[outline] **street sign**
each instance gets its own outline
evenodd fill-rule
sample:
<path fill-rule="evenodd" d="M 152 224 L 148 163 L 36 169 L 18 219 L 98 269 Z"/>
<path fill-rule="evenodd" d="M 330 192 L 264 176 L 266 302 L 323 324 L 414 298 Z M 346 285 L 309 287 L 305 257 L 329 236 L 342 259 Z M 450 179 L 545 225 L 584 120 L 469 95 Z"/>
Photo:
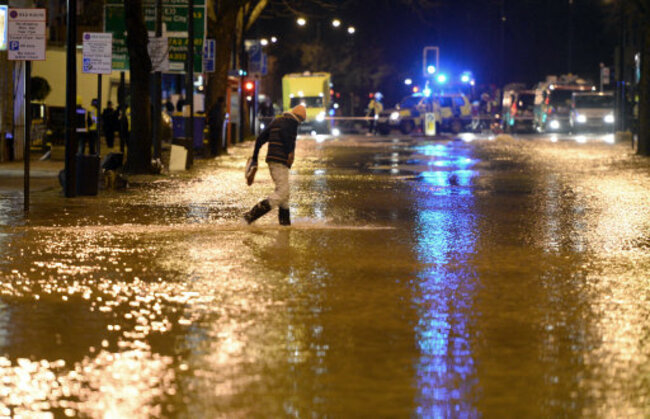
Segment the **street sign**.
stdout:
<path fill-rule="evenodd" d="M 46 19 L 47 21 L 46 9 L 9 9 L 8 16 L 8 60 L 41 61 L 45 60 L 46 42 Z"/>
<path fill-rule="evenodd" d="M 216 39 L 207 39 L 204 47 L 203 64 L 203 72 L 215 72 L 215 61 Z"/>
<path fill-rule="evenodd" d="M 259 41 L 247 41 L 247 46 L 249 69 L 249 74 L 254 77 L 259 77 L 263 76 L 267 74 L 267 59 L 266 55 L 263 51 L 263 47 Z"/>
<path fill-rule="evenodd" d="M 110 74 L 112 71 L 112 33 L 99 33 L 85 32 L 83 35 L 83 57 L 82 72 L 92 74 Z"/>
<path fill-rule="evenodd" d="M 604 85 L 609 85 L 610 83 L 610 68 L 608 67 L 601 67 L 601 83 Z"/>
<path fill-rule="evenodd" d="M 188 21 L 188 0 L 163 0 L 162 16 L 163 20 L 163 36 L 169 38 L 167 47 L 169 59 L 169 69 L 165 72 L 172 72 L 181 73 L 185 72 L 188 41 L 187 37 Z M 113 33 L 113 69 L 118 70 L 129 70 L 128 49 L 126 45 L 126 30 L 124 6 L 124 0 L 106 0 L 105 13 L 105 31 Z M 194 40 L 195 50 L 199 52 L 194 55 L 194 72 L 202 72 L 202 58 L 203 42 L 205 34 L 205 0 L 194 0 Z M 155 32 L 156 20 L 156 0 L 144 0 L 144 6 L 145 24 L 152 38 Z"/>
<path fill-rule="evenodd" d="M 7 22 L 8 6 L 4 5 L 0 5 L 0 51 L 5 51 L 7 48 Z"/>

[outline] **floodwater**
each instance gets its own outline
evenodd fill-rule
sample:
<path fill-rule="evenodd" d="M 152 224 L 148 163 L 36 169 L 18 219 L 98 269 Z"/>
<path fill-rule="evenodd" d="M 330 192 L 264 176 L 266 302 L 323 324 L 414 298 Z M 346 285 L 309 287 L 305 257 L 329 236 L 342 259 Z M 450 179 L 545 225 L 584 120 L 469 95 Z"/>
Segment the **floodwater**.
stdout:
<path fill-rule="evenodd" d="M 244 185 L 243 166 L 252 144 L 232 148 L 229 156 L 198 164 L 192 173 L 136 180 L 126 192 L 102 192 L 99 197 L 62 198 L 58 189 L 34 193 L 29 219 L 21 218 L 22 196 L 17 192 L 1 192 L 0 215 L 0 414 L 33 416 L 230 418 L 235 417 L 650 417 L 650 161 L 632 155 L 629 146 L 588 139 L 500 138 L 492 140 L 467 136 L 457 141 L 427 141 L 422 138 L 356 137 L 300 139 L 292 175 L 292 227 L 278 228 L 276 211 L 247 227 L 239 216 L 267 193 L 273 184 L 263 163 L 252 188 Z"/>

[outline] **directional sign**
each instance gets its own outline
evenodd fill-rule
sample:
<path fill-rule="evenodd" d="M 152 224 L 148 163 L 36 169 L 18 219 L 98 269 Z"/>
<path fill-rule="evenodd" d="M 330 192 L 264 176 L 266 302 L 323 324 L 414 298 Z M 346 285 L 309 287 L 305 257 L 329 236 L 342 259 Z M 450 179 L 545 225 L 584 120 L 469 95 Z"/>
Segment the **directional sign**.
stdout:
<path fill-rule="evenodd" d="M 8 60 L 41 61 L 45 60 L 46 42 L 46 9 L 9 9 L 8 18 Z"/>
<path fill-rule="evenodd" d="M 176 72 L 180 73 L 185 72 L 188 41 L 187 37 L 188 21 L 188 0 L 163 0 L 162 16 L 163 20 L 163 36 L 168 37 L 169 72 Z M 113 33 L 113 68 L 117 70 L 128 70 L 129 66 L 128 51 L 126 44 L 126 31 L 124 5 L 124 0 L 106 0 L 105 13 L 105 31 Z M 194 45 L 197 52 L 194 56 L 194 71 L 201 72 L 202 68 L 202 59 L 203 41 L 205 34 L 205 0 L 194 0 Z M 156 0 L 144 0 L 144 7 L 145 23 L 151 37 L 155 33 L 156 11 Z"/>
<path fill-rule="evenodd" d="M 215 72 L 215 57 L 216 43 L 215 39 L 206 39 L 206 43 L 204 47 L 203 66 L 203 72 Z"/>
<path fill-rule="evenodd" d="M 85 32 L 83 35 L 83 59 L 82 72 L 93 74 L 110 74 L 112 71 L 112 33 L 97 33 Z"/>

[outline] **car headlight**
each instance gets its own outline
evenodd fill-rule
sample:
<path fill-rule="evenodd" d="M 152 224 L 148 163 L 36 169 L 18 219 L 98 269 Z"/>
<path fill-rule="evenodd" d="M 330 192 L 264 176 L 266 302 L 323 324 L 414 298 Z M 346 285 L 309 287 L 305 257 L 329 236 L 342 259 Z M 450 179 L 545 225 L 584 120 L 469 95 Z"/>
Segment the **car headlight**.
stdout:
<path fill-rule="evenodd" d="M 577 114 L 576 117 L 576 122 L 581 123 L 585 123 L 587 122 L 587 118 L 586 116 L 581 114 Z"/>
<path fill-rule="evenodd" d="M 604 122 L 610 124 L 614 123 L 615 122 L 615 118 L 613 114 L 609 114 L 604 117 Z"/>
<path fill-rule="evenodd" d="M 392 112 L 390 116 L 390 119 L 394 121 L 399 119 L 400 115 L 399 116 L 399 112 Z"/>
<path fill-rule="evenodd" d="M 550 121 L 549 125 L 551 129 L 559 129 L 560 127 L 560 122 L 557 120 L 554 120 Z"/>
<path fill-rule="evenodd" d="M 323 122 L 325 119 L 325 112 L 320 112 L 316 117 L 316 121 L 319 122 Z"/>

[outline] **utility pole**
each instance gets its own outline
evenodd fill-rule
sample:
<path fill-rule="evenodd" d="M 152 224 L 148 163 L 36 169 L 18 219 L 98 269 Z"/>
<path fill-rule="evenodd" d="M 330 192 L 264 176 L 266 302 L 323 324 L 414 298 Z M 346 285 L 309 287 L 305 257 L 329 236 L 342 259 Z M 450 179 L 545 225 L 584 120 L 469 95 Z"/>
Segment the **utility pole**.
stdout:
<path fill-rule="evenodd" d="M 573 44 L 573 6 L 574 0 L 569 0 L 568 21 L 568 49 L 567 74 L 572 74 L 572 66 Z"/>
<path fill-rule="evenodd" d="M 76 15 L 77 13 L 76 0 L 67 0 L 67 17 L 66 40 L 67 49 L 66 54 L 66 96 L 65 119 L 65 180 L 64 191 L 66 197 L 76 197 L 76 155 L 77 147 L 76 124 L 77 69 L 76 68 Z"/>
<path fill-rule="evenodd" d="M 160 159 L 161 155 L 161 132 L 160 128 L 161 124 L 161 113 L 162 91 L 162 74 L 159 68 L 154 72 L 153 83 L 154 83 L 153 90 L 154 94 L 153 101 L 152 131 L 153 137 L 153 159 Z M 156 38 L 162 38 L 162 0 L 156 0 Z"/>
<path fill-rule="evenodd" d="M 187 100 L 189 101 L 190 115 L 188 120 L 187 118 L 186 134 L 189 139 L 188 160 L 190 167 L 193 163 L 194 151 L 194 67 L 194 0 L 188 0 L 188 44 L 187 53 L 186 92 Z"/>

